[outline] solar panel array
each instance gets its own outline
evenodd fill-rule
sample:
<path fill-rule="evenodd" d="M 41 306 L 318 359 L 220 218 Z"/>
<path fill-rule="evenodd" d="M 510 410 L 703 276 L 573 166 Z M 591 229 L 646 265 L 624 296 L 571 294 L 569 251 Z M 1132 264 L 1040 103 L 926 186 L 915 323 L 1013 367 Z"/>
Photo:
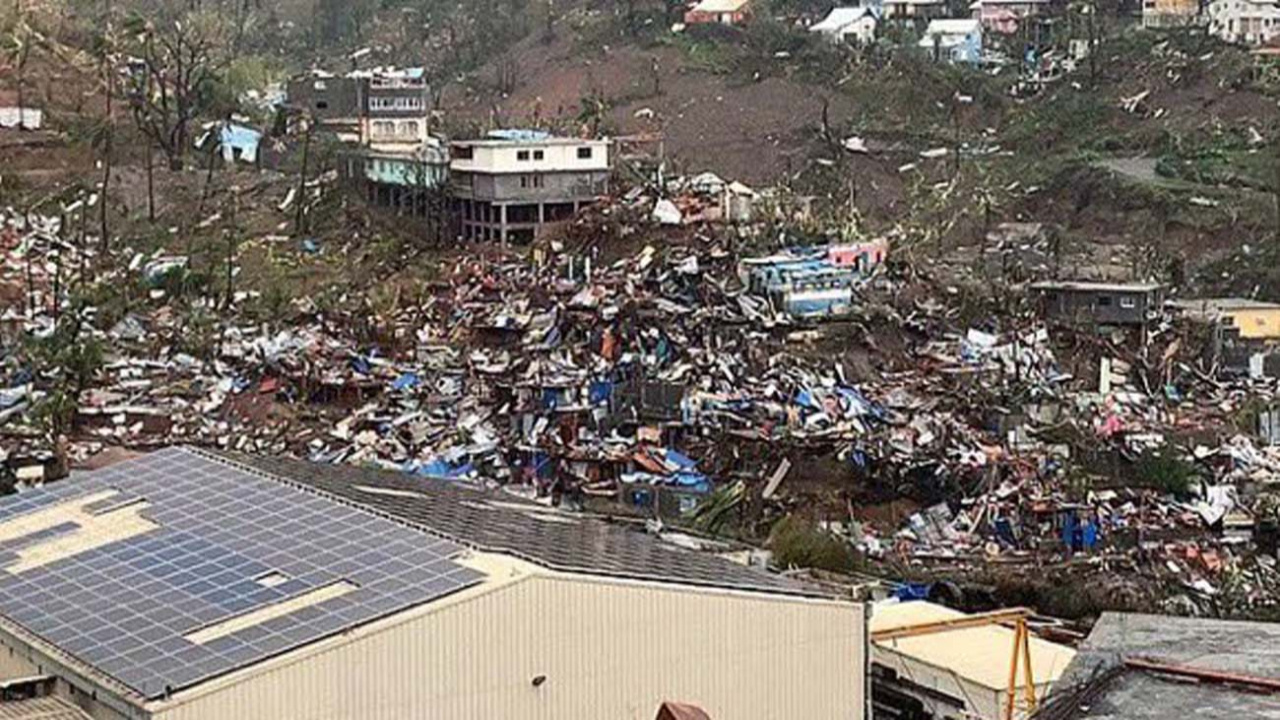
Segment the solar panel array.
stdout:
<path fill-rule="evenodd" d="M 443 483 L 424 483 L 405 474 L 343 465 L 319 465 L 278 457 L 229 455 L 233 460 L 277 476 L 285 477 L 454 539 L 480 549 L 510 554 L 559 570 L 707 586 L 828 597 L 829 590 L 741 565 L 709 553 L 684 549 L 619 524 L 582 517 L 556 517 L 541 505 L 519 501 L 508 495 L 496 495 Z"/>
<path fill-rule="evenodd" d="M 78 530 L 74 523 L 64 523 L 0 545 L 0 613 L 30 632 L 151 699 L 473 585 L 484 576 L 449 560 L 461 547 L 309 492 L 303 491 L 179 447 L 165 450 L 70 481 L 0 500 L 0 525 L 32 512 L 111 488 L 121 493 L 90 511 L 102 513 L 138 498 L 149 504 L 140 514 L 160 528 L 18 573 L 7 571 L 21 548 Z M 183 637 L 199 630 L 341 581 L 353 583 L 357 590 L 197 645 Z M 257 579 L 273 572 L 288 579 L 269 588 Z"/>

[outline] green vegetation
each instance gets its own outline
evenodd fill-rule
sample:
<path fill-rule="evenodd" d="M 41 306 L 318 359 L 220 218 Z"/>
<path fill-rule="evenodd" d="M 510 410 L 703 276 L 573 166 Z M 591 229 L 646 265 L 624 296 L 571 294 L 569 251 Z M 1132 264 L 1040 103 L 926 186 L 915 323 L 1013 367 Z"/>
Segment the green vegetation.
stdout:
<path fill-rule="evenodd" d="M 784 518 L 774 525 L 767 544 L 773 552 L 775 563 L 780 567 L 813 568 L 846 573 L 856 570 L 860 563 L 859 556 L 847 541 L 820 529 L 806 520 L 793 515 Z"/>
<path fill-rule="evenodd" d="M 1174 447 L 1166 446 L 1159 449 L 1145 452 L 1137 460 L 1134 465 L 1134 486 L 1139 487 L 1154 488 L 1183 499 L 1188 496 L 1194 483 L 1199 477 L 1199 472 L 1195 466 L 1181 458 L 1180 452 Z"/>

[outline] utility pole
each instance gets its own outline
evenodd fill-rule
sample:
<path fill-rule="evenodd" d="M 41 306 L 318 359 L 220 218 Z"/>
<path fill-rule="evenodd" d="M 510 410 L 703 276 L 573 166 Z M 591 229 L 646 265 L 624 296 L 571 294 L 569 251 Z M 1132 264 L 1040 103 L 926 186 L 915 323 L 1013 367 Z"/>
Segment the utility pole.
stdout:
<path fill-rule="evenodd" d="M 1275 196 L 1276 211 L 1275 226 L 1275 232 L 1277 247 L 1280 251 L 1280 137 L 1272 141 L 1275 146 L 1276 155 L 1275 160 L 1275 176 L 1273 188 Z"/>
<path fill-rule="evenodd" d="M 230 312 L 234 299 L 234 273 L 235 259 L 238 246 L 239 230 L 237 224 L 239 204 L 239 186 L 231 188 L 232 200 L 227 237 L 228 242 L 226 262 L 226 292 L 224 310 Z"/>
<path fill-rule="evenodd" d="M 144 132 L 146 147 L 147 183 L 148 201 L 148 220 L 153 224 L 156 220 L 154 186 L 153 149 L 153 140 L 149 134 Z M 151 108 L 152 86 L 152 74 L 148 68 L 146 72 L 146 76 L 144 89 L 145 97 L 142 104 L 149 124 Z M 151 47 L 153 34 L 148 32 L 146 36 L 148 57 L 153 57 Z"/>
<path fill-rule="evenodd" d="M 313 126 L 312 118 L 308 115 L 304 115 L 302 120 L 305 124 L 305 131 L 303 143 L 303 155 L 297 190 L 294 225 L 294 236 L 299 236 L 303 233 L 304 207 L 310 149 Z"/>

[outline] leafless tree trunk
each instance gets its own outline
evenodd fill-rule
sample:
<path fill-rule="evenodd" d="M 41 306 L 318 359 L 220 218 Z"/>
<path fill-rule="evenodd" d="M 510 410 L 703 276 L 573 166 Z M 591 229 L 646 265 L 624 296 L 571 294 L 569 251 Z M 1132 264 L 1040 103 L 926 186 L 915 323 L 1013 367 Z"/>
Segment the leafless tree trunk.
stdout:
<path fill-rule="evenodd" d="M 101 64 L 103 77 L 105 84 L 105 135 L 103 143 L 103 176 L 99 201 L 100 242 L 104 255 L 109 252 L 110 244 L 108 217 L 109 193 L 112 168 L 114 137 L 113 110 L 114 92 L 114 63 L 112 50 L 109 48 L 104 51 Z M 107 34 L 107 38 L 112 38 L 110 11 L 110 5 L 108 1 Z"/>
<path fill-rule="evenodd" d="M 294 231 L 295 236 L 301 236 L 304 231 L 304 208 L 310 149 L 314 123 L 312 118 L 305 118 L 306 126 L 303 142 L 303 153 L 298 185 L 295 210 Z"/>

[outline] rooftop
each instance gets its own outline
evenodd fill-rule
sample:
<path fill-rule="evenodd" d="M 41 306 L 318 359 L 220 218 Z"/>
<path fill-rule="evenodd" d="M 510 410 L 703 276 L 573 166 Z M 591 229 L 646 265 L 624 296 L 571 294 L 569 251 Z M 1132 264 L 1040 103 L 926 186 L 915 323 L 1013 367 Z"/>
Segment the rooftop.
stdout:
<path fill-rule="evenodd" d="M 1051 281 L 1036 282 L 1029 285 L 1031 289 L 1040 291 L 1051 290 L 1061 290 L 1081 292 L 1148 293 L 1160 290 L 1164 287 L 1157 283 L 1117 283 L 1082 281 Z"/>
<path fill-rule="evenodd" d="M 875 642 L 876 648 L 896 653 L 929 665 L 946 670 L 988 689 L 1001 691 L 1006 689 L 1015 633 L 1011 628 L 993 624 L 980 627 L 957 629 L 917 636 Z M 966 617 L 965 613 L 923 600 L 875 605 L 870 624 L 871 633 Z M 1068 647 L 1034 637 L 1030 640 L 1033 674 L 1037 685 L 1053 683 L 1065 672 L 1076 652 Z"/>
<path fill-rule="evenodd" d="M 716 13 L 737 12 L 749 4 L 750 0 L 703 0 L 695 6 L 694 11 L 710 13 Z"/>
<path fill-rule="evenodd" d="M 1065 694 L 1120 664 L 1124 658 L 1141 658 L 1159 662 L 1250 676 L 1280 679 L 1280 624 L 1117 613 L 1107 613 L 1102 616 L 1057 688 Z M 1113 678 L 1072 717 L 1114 720 L 1165 720 L 1169 718 L 1280 720 L 1280 699 L 1227 685 L 1166 680 L 1157 675 L 1131 669 Z"/>
<path fill-rule="evenodd" d="M 874 17 L 873 9 L 868 6 L 858 6 L 854 7 L 834 7 L 823 20 L 813 25 L 809 29 L 814 32 L 835 32 L 843 29 L 849 25 L 860 20 L 866 16 Z"/>
<path fill-rule="evenodd" d="M 263 475 L 248 468 L 193 450 L 174 447 L 87 474 L 81 478 L 0 499 L 0 611 L 7 629 L 26 641 L 42 643 L 111 681 L 104 684 L 135 700 L 156 698 L 481 582 L 485 576 L 450 560 L 462 547 Z"/>
<path fill-rule="evenodd" d="M 457 146 L 501 147 L 519 145 L 579 145 L 608 143 L 607 139 L 589 139 L 555 136 L 545 132 L 533 130 L 500 130 L 491 132 L 482 138 L 467 140 L 455 140 L 451 144 Z"/>
<path fill-rule="evenodd" d="M 691 585 L 801 595 L 826 595 L 813 587 L 744 566 L 716 556 L 677 547 L 644 532 L 604 520 L 566 513 L 507 495 L 493 494 L 439 481 L 427 481 L 396 472 L 339 465 L 319 465 L 291 459 L 226 454 L 228 460 L 323 493 L 476 550 L 510 555 L 554 570 Z"/>
<path fill-rule="evenodd" d="M 980 21 L 973 19 L 936 19 L 930 21 L 925 32 L 926 38 L 921 42 L 927 42 L 927 36 L 938 34 L 947 34 L 964 35 L 980 30 Z"/>
<path fill-rule="evenodd" d="M 1198 312 L 1227 312 L 1239 310 L 1280 310 L 1280 304 L 1269 302 L 1239 298 L 1206 298 L 1202 299 L 1187 299 L 1168 301 L 1168 305 L 1185 311 Z"/>
<path fill-rule="evenodd" d="M 90 720 L 90 716 L 63 699 L 55 697 L 44 697 L 18 701 L 0 702 L 0 720 Z"/>

